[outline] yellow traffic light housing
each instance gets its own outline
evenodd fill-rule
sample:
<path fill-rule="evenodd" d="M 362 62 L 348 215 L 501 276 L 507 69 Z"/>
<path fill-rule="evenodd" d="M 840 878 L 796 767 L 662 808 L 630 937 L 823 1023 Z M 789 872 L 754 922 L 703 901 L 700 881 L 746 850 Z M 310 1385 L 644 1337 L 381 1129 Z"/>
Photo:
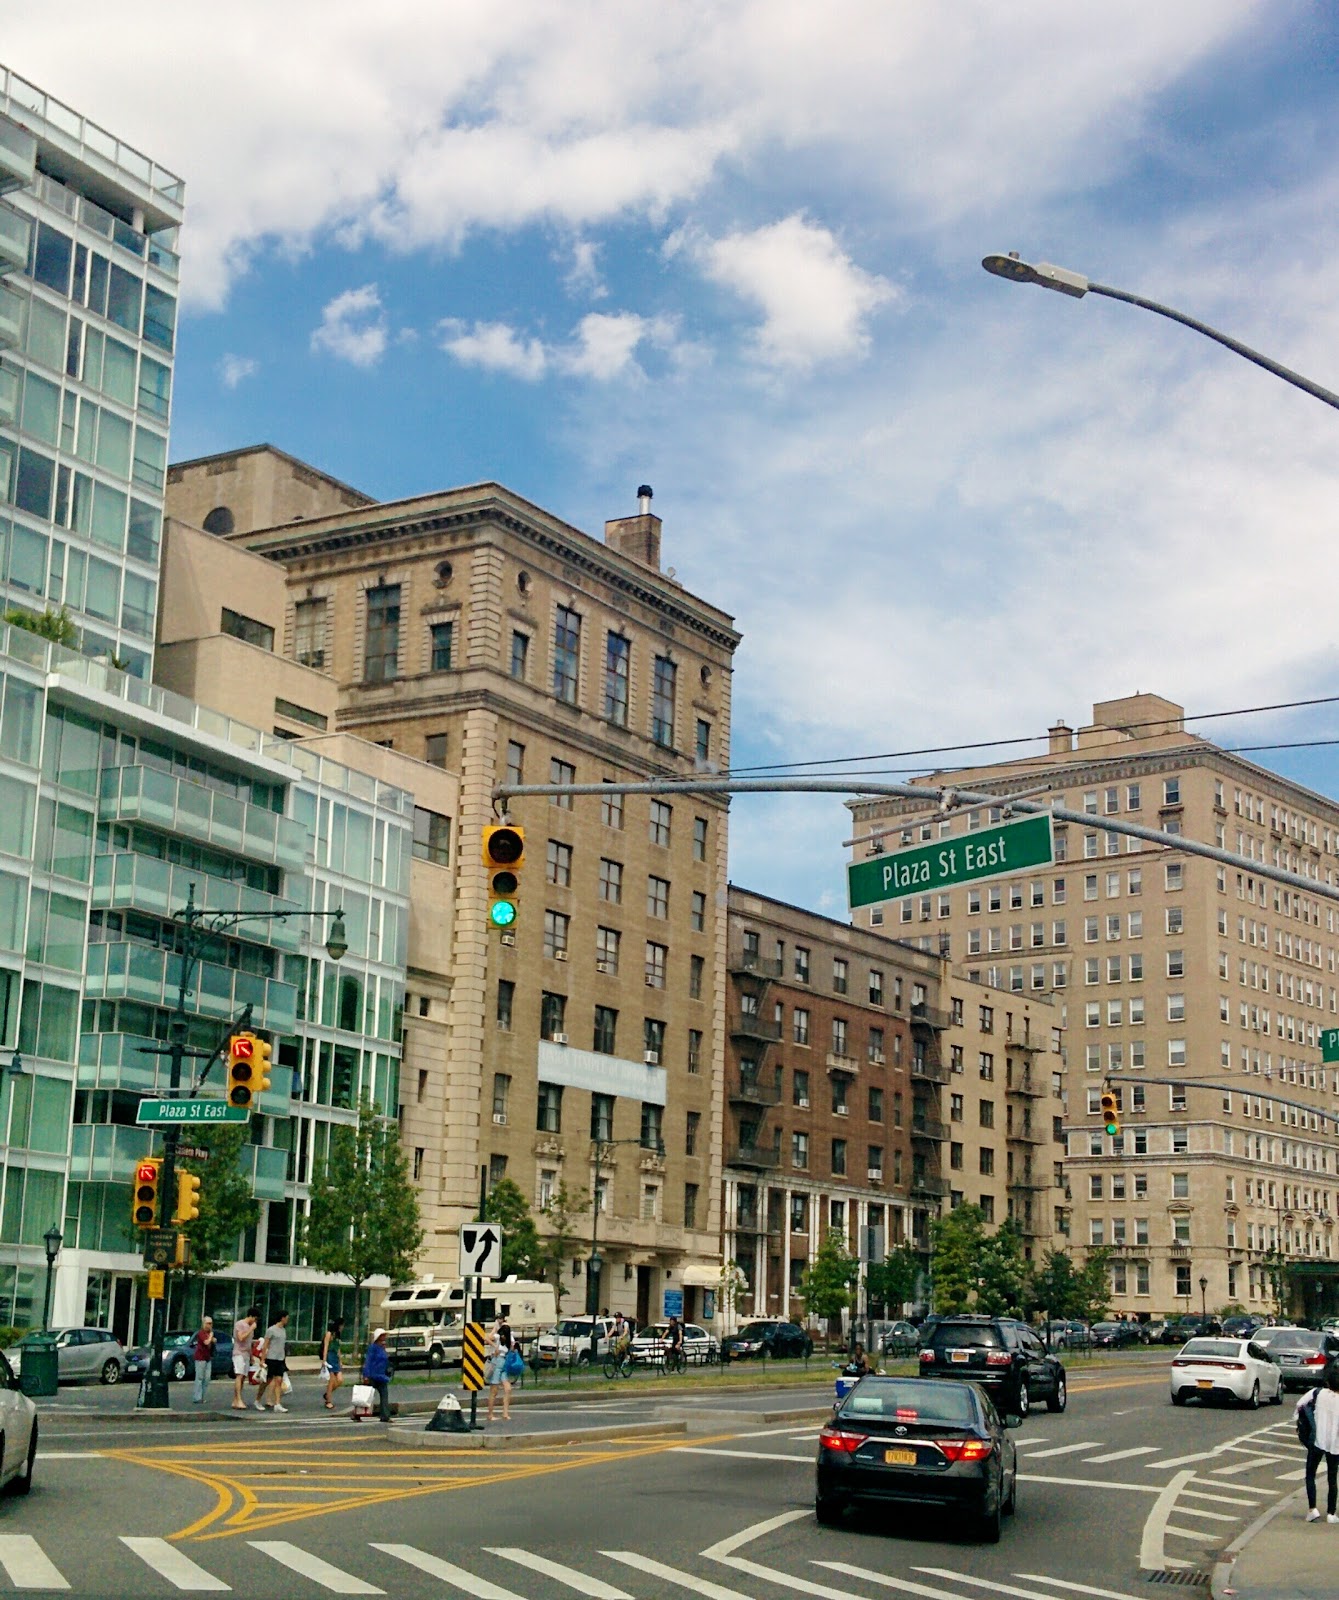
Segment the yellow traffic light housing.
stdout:
<path fill-rule="evenodd" d="M 489 918 L 491 925 L 500 928 L 509 928 L 516 920 L 520 870 L 524 864 L 524 829 L 510 824 L 486 826 L 483 830 L 482 845 L 483 861 L 488 870 Z"/>
<path fill-rule="evenodd" d="M 252 1083 L 254 1096 L 258 1096 L 269 1090 L 271 1083 L 270 1073 L 272 1050 L 272 1046 L 268 1041 L 258 1038 L 254 1038 L 252 1060 L 253 1076 Z"/>
<path fill-rule="evenodd" d="M 149 1229 L 158 1226 L 159 1206 L 159 1196 L 162 1163 L 160 1158 L 146 1158 L 137 1164 L 132 1195 L 132 1218 L 134 1226 L 141 1229 Z"/>
<path fill-rule="evenodd" d="M 196 1174 L 184 1171 L 176 1174 L 177 1196 L 173 1222 L 179 1224 L 195 1221 L 200 1214 L 201 1180 Z"/>
<path fill-rule="evenodd" d="M 240 1033 L 230 1037 L 228 1050 L 227 1101 L 228 1105 L 251 1109 L 255 1095 L 256 1049 L 259 1042 L 254 1034 Z"/>
<path fill-rule="evenodd" d="M 1121 1131 L 1118 1096 L 1114 1090 L 1107 1088 L 1101 1094 L 1100 1104 L 1106 1134 L 1114 1138 L 1120 1136 Z"/>

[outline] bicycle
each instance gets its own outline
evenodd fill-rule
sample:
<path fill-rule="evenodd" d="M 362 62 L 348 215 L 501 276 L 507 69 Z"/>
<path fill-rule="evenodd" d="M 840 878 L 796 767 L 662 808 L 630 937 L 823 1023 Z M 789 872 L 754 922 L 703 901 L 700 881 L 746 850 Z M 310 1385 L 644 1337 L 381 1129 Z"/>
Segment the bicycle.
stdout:
<path fill-rule="evenodd" d="M 633 1371 L 634 1364 L 629 1350 L 625 1349 L 621 1352 L 614 1352 L 607 1356 L 603 1364 L 603 1371 L 606 1379 L 611 1380 L 618 1378 L 630 1378 Z"/>
<path fill-rule="evenodd" d="M 683 1374 L 688 1366 L 686 1356 L 682 1348 L 666 1350 L 663 1360 L 663 1366 L 666 1374 Z"/>

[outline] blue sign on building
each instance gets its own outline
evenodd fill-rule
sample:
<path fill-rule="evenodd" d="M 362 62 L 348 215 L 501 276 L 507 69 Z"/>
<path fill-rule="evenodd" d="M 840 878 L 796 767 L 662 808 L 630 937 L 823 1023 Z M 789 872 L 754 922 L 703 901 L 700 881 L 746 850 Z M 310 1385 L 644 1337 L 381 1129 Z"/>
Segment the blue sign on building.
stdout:
<path fill-rule="evenodd" d="M 668 1317 L 672 1316 L 682 1318 L 683 1314 L 683 1289 L 666 1289 L 663 1296 L 664 1306 L 664 1315 Z"/>
<path fill-rule="evenodd" d="M 702 1316 L 704 1321 L 710 1321 L 714 1319 L 715 1297 L 715 1289 L 705 1289 L 703 1293 L 703 1301 Z"/>

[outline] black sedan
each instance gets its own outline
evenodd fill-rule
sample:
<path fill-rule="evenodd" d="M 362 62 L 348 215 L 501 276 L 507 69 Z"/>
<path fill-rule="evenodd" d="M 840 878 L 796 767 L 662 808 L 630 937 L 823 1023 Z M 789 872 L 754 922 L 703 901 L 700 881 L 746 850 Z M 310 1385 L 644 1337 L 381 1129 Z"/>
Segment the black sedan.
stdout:
<path fill-rule="evenodd" d="M 1095 1348 L 1123 1348 L 1140 1343 L 1141 1338 L 1137 1324 L 1125 1322 L 1099 1322 L 1093 1324 L 1091 1330 L 1091 1345 Z"/>
<path fill-rule="evenodd" d="M 997 1412 L 979 1387 L 955 1382 L 870 1376 L 860 1381 L 839 1405 L 819 1436 L 815 1513 L 820 1524 L 835 1525 L 848 1505 L 858 1502 L 944 1509 L 969 1516 L 981 1538 L 990 1543 L 999 1541 L 1002 1515 L 1015 1509 L 1017 1486 L 1016 1450 Z"/>
<path fill-rule="evenodd" d="M 179 1330 L 165 1332 L 163 1366 L 169 1379 L 179 1381 L 194 1377 L 193 1349 L 195 1330 Z M 229 1335 L 216 1333 L 211 1369 L 213 1378 L 232 1376 L 232 1341 Z M 152 1345 L 140 1345 L 129 1351 L 126 1358 L 125 1375 L 127 1379 L 140 1379 L 147 1372 L 152 1351 Z"/>
<path fill-rule="evenodd" d="M 809 1356 L 813 1349 L 812 1339 L 798 1324 L 774 1319 L 747 1323 L 737 1332 L 721 1340 L 721 1358 L 723 1362 L 756 1357 L 784 1358 Z"/>

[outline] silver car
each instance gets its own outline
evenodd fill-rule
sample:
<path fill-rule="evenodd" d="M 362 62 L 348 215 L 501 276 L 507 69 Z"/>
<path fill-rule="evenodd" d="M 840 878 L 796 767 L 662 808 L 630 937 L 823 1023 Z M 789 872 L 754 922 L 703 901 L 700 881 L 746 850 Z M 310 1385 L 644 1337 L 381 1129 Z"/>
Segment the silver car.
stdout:
<path fill-rule="evenodd" d="M 1339 1358 L 1339 1335 L 1296 1328 L 1262 1328 L 1255 1334 L 1255 1340 L 1267 1349 L 1270 1359 L 1281 1369 L 1283 1389 L 1309 1389 L 1320 1384 L 1330 1363 Z"/>
<path fill-rule="evenodd" d="M 110 1331 L 96 1328 L 67 1328 L 50 1330 L 57 1350 L 59 1382 L 94 1380 L 110 1386 L 119 1382 L 126 1365 L 126 1350 Z M 15 1370 L 21 1370 L 22 1357 L 25 1340 L 5 1354 Z"/>

